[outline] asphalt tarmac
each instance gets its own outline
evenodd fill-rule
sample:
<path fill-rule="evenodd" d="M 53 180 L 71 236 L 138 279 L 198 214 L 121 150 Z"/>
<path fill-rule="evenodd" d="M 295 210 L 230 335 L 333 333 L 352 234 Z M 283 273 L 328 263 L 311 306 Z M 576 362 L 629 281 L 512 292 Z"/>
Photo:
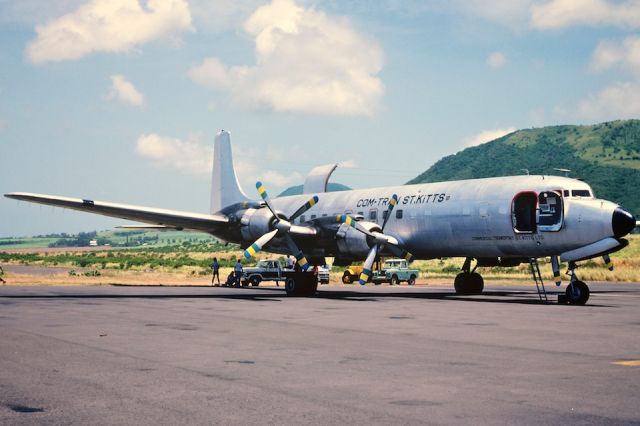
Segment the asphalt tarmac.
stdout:
<path fill-rule="evenodd" d="M 156 287 L 0 287 L 0 424 L 445 424 L 640 424 L 640 284 L 592 284 L 592 296 L 587 307 L 540 303 L 531 288 L 492 287 L 482 296 L 455 297 L 450 288 L 369 286 L 321 289 L 318 298 L 287 298 L 281 288 L 252 289 Z"/>

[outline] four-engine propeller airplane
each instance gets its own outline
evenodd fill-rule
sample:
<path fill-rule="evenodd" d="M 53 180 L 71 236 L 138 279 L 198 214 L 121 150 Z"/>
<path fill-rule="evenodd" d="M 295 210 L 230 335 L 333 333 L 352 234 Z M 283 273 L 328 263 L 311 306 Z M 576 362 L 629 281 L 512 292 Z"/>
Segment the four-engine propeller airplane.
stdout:
<path fill-rule="evenodd" d="M 346 265 L 365 258 L 360 284 L 366 283 L 376 258 L 390 255 L 413 259 L 430 259 L 442 257 L 464 257 L 465 262 L 454 283 L 457 294 L 477 294 L 483 291 L 483 278 L 475 271 L 478 266 L 515 266 L 525 262 L 537 262 L 537 258 L 550 257 L 556 284 L 560 285 L 560 262 L 567 262 L 570 279 L 566 292 L 568 303 L 585 304 L 589 297 L 589 287 L 577 278 L 576 262 L 602 256 L 610 266 L 609 254 L 624 248 L 629 242 L 623 238 L 638 224 L 633 216 L 615 203 L 595 197 L 588 183 L 566 177 L 527 175 L 399 186 L 326 193 L 326 184 L 337 164 L 314 168 L 305 183 L 305 195 L 270 198 L 264 186 L 258 181 L 256 188 L 262 200 L 251 200 L 240 188 L 233 166 L 229 132 L 220 131 L 215 138 L 210 215 L 47 195 L 17 192 L 5 194 L 9 198 L 56 206 L 147 223 L 153 227 L 207 232 L 226 241 L 241 244 L 248 259 L 261 250 L 295 256 L 301 269 L 306 270 L 310 264 L 321 264 L 327 256 L 335 257 L 335 265 Z M 299 274 L 298 278 L 288 280 L 285 287 L 289 295 L 313 295 L 317 288 L 317 280 L 308 278 L 309 274 Z"/>

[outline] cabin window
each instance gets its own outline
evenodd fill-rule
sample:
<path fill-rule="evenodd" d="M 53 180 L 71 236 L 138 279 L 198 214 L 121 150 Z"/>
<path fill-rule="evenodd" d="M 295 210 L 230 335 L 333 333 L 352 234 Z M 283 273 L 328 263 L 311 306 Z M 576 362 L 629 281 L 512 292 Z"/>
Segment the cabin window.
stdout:
<path fill-rule="evenodd" d="M 373 222 L 377 222 L 377 209 L 371 209 L 369 212 L 369 220 Z"/>
<path fill-rule="evenodd" d="M 589 190 L 572 190 L 572 196 L 575 197 L 590 197 L 591 195 Z"/>
<path fill-rule="evenodd" d="M 305 215 L 301 215 L 300 218 L 300 222 L 302 225 L 305 221 Z"/>
<path fill-rule="evenodd" d="M 358 215 L 364 217 L 364 212 L 362 211 L 357 212 Z"/>
<path fill-rule="evenodd" d="M 563 214 L 563 204 L 562 199 L 559 193 L 554 191 L 547 191 L 539 193 L 538 200 L 539 209 L 538 220 L 538 226 L 541 231 L 558 231 L 562 228 Z"/>
<path fill-rule="evenodd" d="M 537 196 L 536 192 L 522 192 L 515 196 L 512 202 L 512 222 L 514 230 L 519 233 L 534 233 L 536 230 L 536 222 Z"/>
<path fill-rule="evenodd" d="M 312 215 L 311 216 L 311 220 L 312 220 L 316 219 L 316 215 L 314 214 Z"/>
<path fill-rule="evenodd" d="M 403 215 L 403 211 L 401 208 L 400 210 L 396 210 L 396 219 L 402 219 Z"/>

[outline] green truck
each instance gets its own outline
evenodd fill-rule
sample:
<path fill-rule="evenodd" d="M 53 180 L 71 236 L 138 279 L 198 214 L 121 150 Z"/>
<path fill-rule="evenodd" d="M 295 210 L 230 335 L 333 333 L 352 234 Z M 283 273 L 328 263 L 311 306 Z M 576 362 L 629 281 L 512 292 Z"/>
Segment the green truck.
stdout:
<path fill-rule="evenodd" d="M 419 271 L 416 269 L 411 269 L 405 259 L 389 259 L 384 261 L 383 268 L 374 272 L 370 280 L 375 284 L 390 283 L 390 285 L 399 285 L 401 281 L 406 281 L 410 285 L 414 285 L 419 275 Z"/>

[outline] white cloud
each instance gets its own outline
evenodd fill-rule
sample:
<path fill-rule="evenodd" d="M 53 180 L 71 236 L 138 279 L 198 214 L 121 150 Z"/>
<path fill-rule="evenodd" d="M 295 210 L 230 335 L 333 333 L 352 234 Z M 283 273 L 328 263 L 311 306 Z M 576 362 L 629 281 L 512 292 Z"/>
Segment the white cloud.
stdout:
<path fill-rule="evenodd" d="M 122 52 L 159 38 L 175 35 L 183 31 L 192 29 L 190 10 L 186 0 L 149 0 L 142 6 L 138 0 L 91 0 L 71 13 L 64 15 L 45 24 L 36 26 L 37 37 L 28 44 L 25 51 L 28 61 L 35 64 L 53 61 L 75 60 L 94 52 Z"/>
<path fill-rule="evenodd" d="M 144 104 L 144 95 L 138 91 L 134 85 L 122 75 L 112 75 L 111 77 L 112 85 L 111 90 L 108 96 L 108 99 L 117 99 L 124 103 L 136 106 L 140 106 Z"/>
<path fill-rule="evenodd" d="M 175 138 L 161 136 L 154 133 L 141 135 L 137 140 L 136 147 L 137 153 L 149 160 L 156 166 L 196 175 L 211 175 L 213 161 L 213 148 L 190 140 L 185 141 Z M 256 152 L 236 146 L 235 152 L 243 152 L 243 155 L 234 157 L 234 166 L 243 188 L 253 188 L 257 179 L 268 185 L 269 190 L 283 189 L 287 186 L 301 183 L 303 179 L 301 174 L 295 171 L 287 174 L 272 170 L 265 169 L 263 163 L 255 159 L 271 159 L 279 157 L 276 148 L 267 145 L 266 151 Z M 199 139 L 199 135 L 191 135 L 193 140 Z M 253 196 L 249 191 L 248 196 Z"/>
<path fill-rule="evenodd" d="M 516 128 L 511 127 L 509 128 L 503 128 L 488 130 L 483 131 L 473 136 L 464 139 L 462 145 L 465 148 L 474 146 L 489 142 L 496 139 L 516 131 Z"/>
<path fill-rule="evenodd" d="M 256 66 L 225 66 L 218 58 L 207 58 L 201 64 L 191 68 L 189 75 L 193 81 L 211 88 L 228 91 L 236 105 L 253 108 L 265 108 L 280 112 L 297 112 L 336 115 L 373 115 L 380 107 L 380 99 L 384 90 L 382 82 L 377 76 L 383 65 L 382 49 L 375 40 L 356 31 L 346 18 L 328 16 L 324 13 L 313 8 L 304 8 L 297 5 L 291 0 L 274 0 L 269 4 L 258 8 L 244 24 L 244 31 L 255 40 Z"/>
<path fill-rule="evenodd" d="M 149 159 L 158 166 L 166 168 L 170 168 L 193 174 L 209 174 L 211 171 L 213 151 L 211 147 L 204 146 L 193 142 L 185 142 L 180 139 L 165 137 L 153 133 L 142 135 L 137 139 L 136 150 L 140 155 Z"/>
<path fill-rule="evenodd" d="M 487 60 L 487 64 L 491 67 L 497 69 L 502 67 L 507 63 L 507 59 L 505 55 L 501 52 L 493 52 L 488 55 Z"/>
<path fill-rule="evenodd" d="M 622 42 L 610 41 L 601 41 L 593 52 L 590 68 L 594 71 L 603 71 L 619 65 L 637 74 L 640 73 L 640 36 L 632 36 L 625 38 Z"/>
<path fill-rule="evenodd" d="M 640 115 L 640 84 L 629 82 L 623 82 L 610 85 L 596 94 L 592 94 L 578 103 L 577 110 L 577 115 L 581 118 L 596 121 L 603 121 L 617 119 L 638 118 Z"/>
<path fill-rule="evenodd" d="M 531 27 L 542 30 L 551 29 L 558 29 L 576 25 L 599 26 L 614 26 L 630 28 L 640 27 L 640 2 L 636 0 L 630 0 L 618 2 L 613 2 L 605 0 L 553 0 L 540 4 L 531 5 Z"/>

